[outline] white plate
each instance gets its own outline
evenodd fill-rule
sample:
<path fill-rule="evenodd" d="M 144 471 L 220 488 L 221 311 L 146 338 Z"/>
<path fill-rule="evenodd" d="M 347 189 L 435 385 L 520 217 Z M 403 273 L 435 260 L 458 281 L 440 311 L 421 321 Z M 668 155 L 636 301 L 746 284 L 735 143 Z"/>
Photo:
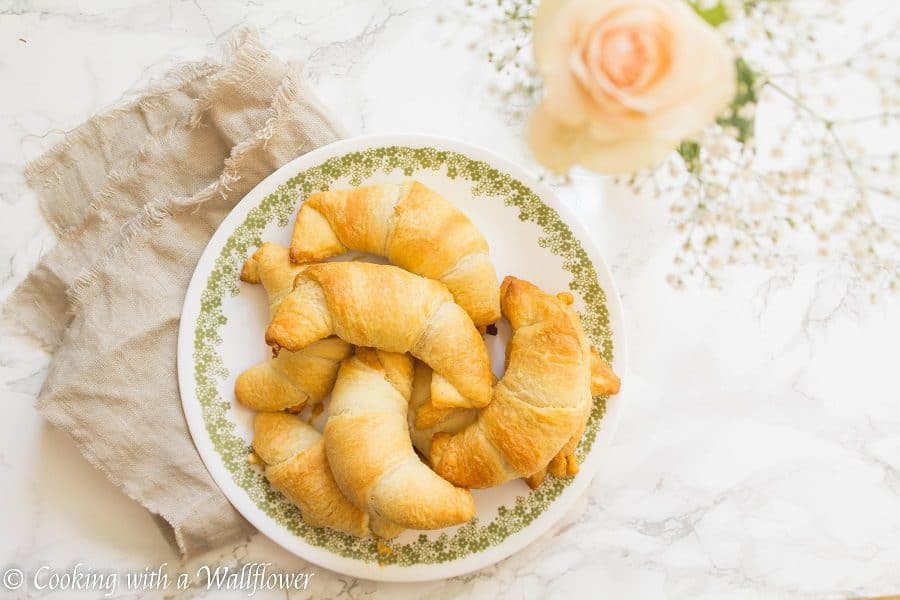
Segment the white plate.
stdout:
<path fill-rule="evenodd" d="M 616 373 L 625 374 L 625 345 L 621 307 L 610 273 L 588 234 L 551 191 L 520 168 L 484 150 L 463 143 L 424 136 L 396 135 L 354 138 L 329 145 L 295 159 L 264 180 L 237 205 L 213 235 L 196 268 L 185 299 L 179 335 L 178 370 L 183 408 L 196 446 L 211 475 L 235 508 L 263 533 L 297 555 L 320 566 L 355 577 L 389 581 L 422 581 L 451 577 L 486 567 L 516 552 L 548 530 L 567 511 L 597 471 L 600 450 L 612 437 L 621 396 L 595 399 L 595 409 L 579 450 L 582 471 L 570 480 L 549 479 L 533 492 L 520 479 L 489 490 L 476 490 L 477 518 L 468 524 L 435 532 L 408 531 L 390 543 L 392 554 L 378 555 L 374 542 L 304 525 L 295 507 L 270 488 L 263 476 L 245 462 L 252 438 L 252 412 L 234 402 L 233 382 L 239 372 L 269 356 L 263 337 L 268 314 L 263 288 L 238 282 L 241 263 L 263 239 L 288 245 L 293 218 L 299 205 L 312 191 L 416 178 L 443 194 L 465 212 L 486 236 L 499 278 L 509 273 L 528 280 L 551 292 L 571 290 L 590 337 L 611 361 Z M 489 339 L 493 362 L 502 369 L 502 338 Z"/>

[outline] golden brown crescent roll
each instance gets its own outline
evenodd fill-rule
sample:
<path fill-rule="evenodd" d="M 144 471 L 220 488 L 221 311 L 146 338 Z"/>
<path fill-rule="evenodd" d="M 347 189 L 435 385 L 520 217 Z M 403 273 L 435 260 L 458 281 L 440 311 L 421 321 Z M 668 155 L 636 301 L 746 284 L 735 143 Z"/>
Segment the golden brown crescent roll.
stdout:
<path fill-rule="evenodd" d="M 409 407 L 408 424 L 413 445 L 424 457 L 429 457 L 432 436 L 441 432 L 455 434 L 476 420 L 479 413 L 479 409 L 434 409 L 430 402 L 430 391 L 431 369 L 420 361 L 416 361 L 413 388 Z M 561 450 L 554 456 L 546 467 L 523 479 L 534 489 L 542 483 L 548 472 L 558 478 L 569 477 L 578 473 L 579 465 L 574 452 L 581 439 L 590 414 L 590 406 L 588 406 L 581 418 L 580 424 L 575 433 Z M 599 353 L 592 345 L 591 376 L 591 395 L 611 395 L 619 392 L 619 379 Z"/>
<path fill-rule="evenodd" d="M 439 194 L 417 181 L 411 181 L 400 185 L 386 184 L 323 192 L 312 195 L 303 203 L 298 213 L 291 242 L 291 259 L 298 263 L 315 261 L 344 253 L 349 249 L 367 252 L 385 257 L 392 263 L 409 271 L 444 283 L 460 306 L 469 314 L 476 326 L 482 326 L 495 322 L 500 316 L 497 277 L 488 253 L 488 245 L 484 237 L 466 215 Z"/>
<path fill-rule="evenodd" d="M 338 486 L 355 506 L 369 513 L 404 527 L 418 529 L 437 529 L 466 522 L 475 515 L 475 505 L 470 491 L 453 486 L 435 473 L 415 455 L 406 421 L 413 376 L 413 360 L 409 355 L 386 352 L 369 348 L 358 348 L 355 356 L 342 363 L 332 396 L 328 420 L 323 432 L 327 456 Z"/>
<path fill-rule="evenodd" d="M 415 363 L 413 384 L 408 414 L 408 425 L 412 442 L 415 448 L 425 457 L 429 457 L 432 437 L 438 432 L 455 433 L 461 430 L 476 420 L 480 409 L 460 409 L 440 410 L 440 414 L 424 419 L 422 418 L 422 411 L 432 409 L 430 391 L 432 372 L 430 368 L 418 359 Z"/>
<path fill-rule="evenodd" d="M 596 347 L 591 346 L 591 390 L 593 395 L 614 395 L 618 393 L 620 389 L 621 383 L 620 379 L 600 353 Z"/>
<path fill-rule="evenodd" d="M 299 507 L 303 521 L 314 527 L 326 527 L 361 537 L 372 533 L 380 537 L 391 538 L 399 534 L 403 529 L 382 519 L 370 519 L 369 515 L 355 507 L 342 493 L 335 482 L 328 464 L 321 434 L 300 417 L 289 413 L 277 413 L 259 412 L 255 418 L 253 448 L 256 455 L 263 461 L 265 474 L 271 485 Z"/>
<path fill-rule="evenodd" d="M 430 458 L 434 471 L 458 486 L 477 488 L 491 487 L 519 477 L 527 477 L 542 470 L 581 428 L 592 400 L 590 389 L 590 350 L 573 310 L 562 300 L 543 292 L 531 283 L 507 276 L 501 287 L 501 308 L 513 331 L 508 347 L 508 364 L 505 374 L 494 388 L 493 401 L 479 413 L 477 420 L 456 434 L 438 433 L 431 439 Z"/>
<path fill-rule="evenodd" d="M 431 369 L 421 361 L 416 361 L 414 378 L 408 416 L 408 424 L 412 441 L 417 450 L 425 457 L 429 456 L 432 437 L 437 433 L 455 434 L 476 420 L 480 411 L 476 409 L 435 409 L 430 401 Z M 579 464 L 574 452 L 581 438 L 590 415 L 591 404 L 587 404 L 580 418 L 575 432 L 569 440 L 544 468 L 524 478 L 531 487 L 537 487 L 544 479 L 548 472 L 558 478 L 573 476 L 579 471 Z M 620 387 L 620 380 L 594 346 L 590 346 L 591 362 L 591 396 L 617 394 Z M 571 316 L 583 335 L 579 317 L 572 311 Z M 562 294 L 557 297 L 568 303 L 567 295 Z M 585 335 L 583 343 L 588 343 Z"/>
<path fill-rule="evenodd" d="M 410 353 L 428 364 L 434 371 L 431 390 L 433 404 L 463 407 L 482 407 L 491 400 L 491 374 L 488 354 L 483 340 L 468 315 L 456 304 L 444 285 L 436 281 L 415 275 L 395 266 L 353 262 L 312 264 L 297 276 L 294 290 L 282 301 L 266 332 L 266 340 L 276 352 L 281 348 L 296 351 L 330 335 L 335 335 L 356 346 L 375 347 L 389 352 Z"/>
<path fill-rule="evenodd" d="M 314 343 L 298 352 L 285 352 L 249 368 L 238 376 L 235 383 L 235 394 L 239 402 L 255 410 L 274 411 L 287 409 L 298 410 L 308 402 L 319 403 L 331 390 L 341 361 L 353 352 L 350 345 L 335 336 Z M 268 295 L 270 310 L 272 315 L 283 299 L 292 289 L 297 274 L 305 269 L 307 265 L 296 265 L 290 262 L 288 248 L 267 242 L 263 244 L 245 263 L 241 272 L 241 280 L 251 283 L 262 283 Z"/>
<path fill-rule="evenodd" d="M 555 477 L 560 478 L 573 476 L 579 472 L 579 464 L 575 451 L 581 439 L 590 416 L 591 404 L 587 404 L 579 421 L 576 431 L 565 445 L 551 460 L 545 468 L 525 478 L 526 482 L 532 489 L 541 484 L 548 472 Z M 596 348 L 590 345 L 581 325 L 580 319 L 574 311 L 569 311 L 579 331 L 583 346 L 589 348 L 590 356 L 590 390 L 592 396 L 618 393 L 620 386 L 620 380 Z M 561 294 L 557 296 L 567 304 L 571 304 L 571 296 L 567 294 Z"/>
<path fill-rule="evenodd" d="M 262 284 L 267 293 L 269 303 L 270 315 L 274 313 L 280 303 L 293 289 L 293 282 L 297 275 L 305 269 L 308 265 L 297 265 L 290 261 L 288 248 L 271 242 L 265 242 L 245 261 L 240 274 L 240 280 L 255 284 Z"/>

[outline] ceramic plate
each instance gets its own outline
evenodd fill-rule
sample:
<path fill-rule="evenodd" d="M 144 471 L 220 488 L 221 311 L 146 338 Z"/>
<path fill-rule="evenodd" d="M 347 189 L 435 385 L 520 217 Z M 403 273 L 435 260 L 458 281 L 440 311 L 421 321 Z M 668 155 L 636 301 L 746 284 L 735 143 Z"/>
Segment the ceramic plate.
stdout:
<path fill-rule="evenodd" d="M 338 142 L 295 159 L 264 180 L 241 201 L 219 227 L 199 261 L 187 293 L 181 321 L 178 351 L 179 382 L 184 410 L 195 444 L 211 475 L 236 509 L 264 534 L 295 554 L 320 566 L 355 577 L 392 581 L 419 581 L 446 578 L 486 567 L 516 552 L 551 528 L 585 489 L 598 467 L 600 450 L 611 438 L 621 397 L 596 397 L 587 429 L 577 453 L 583 464 L 580 474 L 569 480 L 548 479 L 534 491 L 518 480 L 490 490 L 476 490 L 477 517 L 465 525 L 432 532 L 408 531 L 390 543 L 390 553 L 377 552 L 376 542 L 304 525 L 296 508 L 270 487 L 263 475 L 246 461 L 252 438 L 252 412 L 236 403 L 232 386 L 238 373 L 270 355 L 262 337 L 269 313 L 263 288 L 238 281 L 242 263 L 263 240 L 288 245 L 294 216 L 303 199 L 317 191 L 416 178 L 454 202 L 486 236 L 499 278 L 511 273 L 553 292 L 571 290 L 588 334 L 619 374 L 626 372 L 624 336 L 620 304 L 609 271 L 586 231 L 550 190 L 520 168 L 484 150 L 445 139 L 407 135 L 364 137 Z M 495 372 L 502 376 L 505 327 L 498 336 L 487 336 Z"/>

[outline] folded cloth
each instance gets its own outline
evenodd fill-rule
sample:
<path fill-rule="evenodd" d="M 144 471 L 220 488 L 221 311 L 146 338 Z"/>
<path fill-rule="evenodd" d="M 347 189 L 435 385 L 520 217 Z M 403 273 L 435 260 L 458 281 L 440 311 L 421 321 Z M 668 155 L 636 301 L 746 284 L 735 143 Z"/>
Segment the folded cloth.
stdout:
<path fill-rule="evenodd" d="M 48 375 L 35 405 L 43 416 L 73 438 L 84 456 L 127 493 L 170 526 L 172 538 L 185 556 L 246 536 L 252 530 L 215 487 L 191 440 L 181 407 L 176 374 L 177 329 L 184 295 L 197 260 L 214 230 L 235 204 L 259 181 L 292 158 L 338 139 L 338 132 L 303 81 L 297 66 L 284 63 L 264 49 L 253 34 L 240 32 L 230 44 L 224 64 L 194 63 L 177 68 L 158 86 L 129 103 L 95 117 L 71 132 L 63 142 L 27 166 L 26 178 L 39 197 L 41 210 L 59 237 L 59 244 L 41 260 L 4 306 L 5 319 L 53 352 Z"/>

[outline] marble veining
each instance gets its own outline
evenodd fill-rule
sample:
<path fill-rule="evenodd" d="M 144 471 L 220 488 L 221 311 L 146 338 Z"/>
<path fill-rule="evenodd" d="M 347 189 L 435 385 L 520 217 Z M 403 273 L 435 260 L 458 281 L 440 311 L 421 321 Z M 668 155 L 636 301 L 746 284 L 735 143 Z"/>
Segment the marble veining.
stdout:
<path fill-rule="evenodd" d="M 835 263 L 783 263 L 770 270 L 739 266 L 730 271 L 720 291 L 695 288 L 676 292 L 664 282 L 678 238 L 661 205 L 633 197 L 586 173 L 578 172 L 557 191 L 595 236 L 615 275 L 625 307 L 631 371 L 625 378 L 627 404 L 614 443 L 604 452 L 602 470 L 570 513 L 538 542 L 496 566 L 452 580 L 419 584 L 375 584 L 327 572 L 290 555 L 260 535 L 183 563 L 148 515 L 78 455 L 72 442 L 38 417 L 32 405 L 46 372 L 47 356 L 6 332 L 0 345 L 0 490 L 0 572 L 12 566 L 28 571 L 46 564 L 60 570 L 79 562 L 95 569 L 136 570 L 168 563 L 169 571 L 195 571 L 203 563 L 237 567 L 248 562 L 272 562 L 275 569 L 316 572 L 304 592 L 258 592 L 259 598 L 477 598 L 850 597 L 900 592 L 900 368 L 900 297 L 884 295 L 872 303 L 864 286 Z M 54 241 L 22 179 L 22 167 L 78 123 L 180 61 L 208 55 L 238 25 L 257 25 L 267 44 L 284 57 L 305 63 L 306 76 L 348 133 L 419 132 L 450 136 L 486 147 L 532 168 L 520 127 L 490 93 L 493 69 L 466 47 L 477 32 L 459 9 L 462 0 L 290 1 L 135 0 L 62 3 L 49 0 L 0 1 L 0 203 L 0 298 L 5 298 Z M 212 598 L 201 581 L 169 598 Z M 246 598 L 246 591 L 215 596 Z M 44 595 L 28 589 L 16 598 Z"/>

